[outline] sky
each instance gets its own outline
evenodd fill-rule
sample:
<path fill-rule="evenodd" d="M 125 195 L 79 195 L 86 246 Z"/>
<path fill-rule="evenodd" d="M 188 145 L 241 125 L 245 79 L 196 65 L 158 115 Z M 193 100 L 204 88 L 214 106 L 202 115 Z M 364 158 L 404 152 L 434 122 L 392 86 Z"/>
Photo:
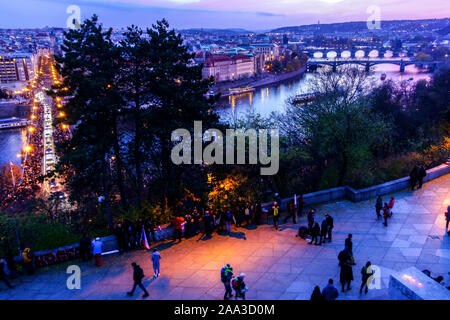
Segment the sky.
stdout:
<path fill-rule="evenodd" d="M 327 23 L 353 21 L 365 21 L 375 12 L 368 10 L 375 5 L 378 9 L 381 20 L 436 18 L 450 17 L 450 0 L 372 0 L 368 1 L 360 0 L 0 0 L 0 28 L 30 28 L 50 26 L 65 27 L 71 12 L 67 12 L 68 6 L 75 5 L 79 7 L 82 20 L 97 14 L 104 25 L 115 27 L 123 27 L 133 24 L 143 27 L 149 26 L 158 19 L 166 18 L 172 27 L 179 29 L 186 28 L 242 28 L 255 31 L 269 30 L 277 27 L 321 23 Z"/>

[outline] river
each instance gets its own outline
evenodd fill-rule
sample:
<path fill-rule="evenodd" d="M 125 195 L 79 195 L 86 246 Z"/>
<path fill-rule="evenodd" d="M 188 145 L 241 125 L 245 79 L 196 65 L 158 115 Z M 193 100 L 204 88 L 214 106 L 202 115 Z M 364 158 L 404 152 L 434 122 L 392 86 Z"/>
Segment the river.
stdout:
<path fill-rule="evenodd" d="M 242 117 L 242 115 L 251 110 L 264 116 L 268 116 L 273 111 L 282 112 L 286 104 L 286 100 L 295 94 L 309 92 L 308 87 L 308 78 L 314 77 L 314 73 L 306 73 L 300 77 L 277 84 L 259 88 L 255 92 L 239 95 L 240 96 L 221 98 L 217 110 L 222 120 L 227 120 L 236 117 Z M 26 141 L 25 130 L 14 130 L 0 131 L 0 166 L 11 161 L 16 164 L 20 164 L 20 160 L 17 156 Z M 399 66 L 385 64 L 387 65 L 376 65 L 372 73 L 376 81 L 380 81 L 380 75 L 385 72 L 388 79 L 392 79 L 397 81 L 406 80 L 413 78 L 413 82 L 422 79 L 429 79 L 432 74 L 423 72 L 413 65 L 406 67 L 403 75 L 399 71 Z"/>

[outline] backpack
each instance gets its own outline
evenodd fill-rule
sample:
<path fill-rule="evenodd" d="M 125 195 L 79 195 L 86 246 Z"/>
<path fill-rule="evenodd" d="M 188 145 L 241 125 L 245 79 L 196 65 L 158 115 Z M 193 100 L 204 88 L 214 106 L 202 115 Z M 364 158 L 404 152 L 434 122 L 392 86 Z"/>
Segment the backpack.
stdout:
<path fill-rule="evenodd" d="M 221 270 L 221 280 L 222 282 L 226 282 L 227 281 L 227 277 L 225 273 L 225 271 L 228 269 L 225 267 L 224 266 Z"/>

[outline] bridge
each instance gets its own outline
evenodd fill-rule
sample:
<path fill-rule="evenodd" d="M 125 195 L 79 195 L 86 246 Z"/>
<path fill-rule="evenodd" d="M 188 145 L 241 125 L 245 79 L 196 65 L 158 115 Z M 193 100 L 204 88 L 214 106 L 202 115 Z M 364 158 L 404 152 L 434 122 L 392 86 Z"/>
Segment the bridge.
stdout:
<path fill-rule="evenodd" d="M 13 117 L 14 118 L 1 119 L 0 122 L 0 130 L 3 129 L 12 129 L 17 128 L 24 127 L 31 123 L 31 121 L 26 119 L 21 119 Z"/>
<path fill-rule="evenodd" d="M 369 55 L 373 57 L 378 57 L 382 58 L 390 54 L 392 58 L 398 57 L 402 54 L 404 54 L 404 50 L 397 48 L 385 48 L 381 46 L 363 46 L 365 47 L 342 48 L 333 48 L 311 47 L 307 47 L 302 50 L 309 58 L 347 58 L 368 57 Z M 406 51 L 406 56 L 410 57 L 414 57 L 414 52 L 411 50 Z"/>
<path fill-rule="evenodd" d="M 423 67 L 428 67 L 431 72 L 435 70 L 438 66 L 440 62 L 438 61 L 421 61 L 398 59 L 380 59 L 382 58 L 374 59 L 336 59 L 309 59 L 307 63 L 308 68 L 316 68 L 320 65 L 327 65 L 332 66 L 333 72 L 336 72 L 338 66 L 346 64 L 356 64 L 365 66 L 366 72 L 369 72 L 371 67 L 378 64 L 390 64 L 399 65 L 400 69 L 400 72 L 404 72 L 406 66 L 411 65 L 417 65 Z"/>

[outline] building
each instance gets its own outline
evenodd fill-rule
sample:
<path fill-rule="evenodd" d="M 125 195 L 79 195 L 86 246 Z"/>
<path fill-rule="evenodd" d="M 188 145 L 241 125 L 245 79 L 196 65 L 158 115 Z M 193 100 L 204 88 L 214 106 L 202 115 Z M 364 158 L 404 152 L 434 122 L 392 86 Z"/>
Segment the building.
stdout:
<path fill-rule="evenodd" d="M 0 53 L 0 83 L 8 83 L 22 81 L 26 81 L 33 80 L 35 77 L 37 69 L 37 59 L 35 55 L 30 53 Z"/>
<path fill-rule="evenodd" d="M 234 55 L 213 55 L 207 52 L 207 53 L 198 54 L 195 61 L 203 63 L 202 76 L 206 78 L 213 76 L 216 82 L 219 82 L 233 80 L 250 77 L 255 74 L 255 64 L 253 56 L 242 55 L 238 54 Z"/>
<path fill-rule="evenodd" d="M 256 49 L 259 53 L 263 54 L 264 58 L 264 61 L 272 61 L 278 59 L 278 58 L 280 54 L 279 50 L 279 46 L 277 44 L 269 43 L 255 43 L 251 45 L 251 46 Z"/>

